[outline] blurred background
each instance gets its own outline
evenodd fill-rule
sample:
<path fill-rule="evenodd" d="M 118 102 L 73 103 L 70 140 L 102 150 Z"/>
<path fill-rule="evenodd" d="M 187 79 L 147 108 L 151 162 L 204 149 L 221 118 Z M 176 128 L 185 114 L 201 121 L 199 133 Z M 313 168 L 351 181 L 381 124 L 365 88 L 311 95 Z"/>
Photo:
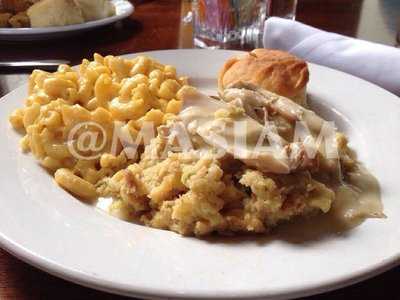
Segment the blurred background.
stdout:
<path fill-rule="evenodd" d="M 50 58 L 67 59 L 76 64 L 83 58 L 91 55 L 94 51 L 104 54 L 120 54 L 160 49 L 187 48 L 193 48 L 192 25 L 182 21 L 191 8 L 191 0 L 130 0 L 135 6 L 135 11 L 132 16 L 121 22 L 91 31 L 86 34 L 46 41 L 13 43 L 0 41 L 0 61 Z M 296 20 L 321 29 L 388 45 L 395 46 L 399 44 L 398 40 L 400 29 L 400 0 L 298 0 Z"/>

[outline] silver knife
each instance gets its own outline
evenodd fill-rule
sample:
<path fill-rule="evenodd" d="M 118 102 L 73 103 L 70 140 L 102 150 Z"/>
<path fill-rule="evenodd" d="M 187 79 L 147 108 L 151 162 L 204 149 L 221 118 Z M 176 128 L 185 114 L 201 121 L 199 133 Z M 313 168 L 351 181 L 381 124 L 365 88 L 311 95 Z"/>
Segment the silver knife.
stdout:
<path fill-rule="evenodd" d="M 35 69 L 35 68 L 47 70 L 56 70 L 60 64 L 67 64 L 71 63 L 67 60 L 40 60 L 36 61 L 15 61 L 1 62 L 0 60 L 0 70 L 8 70 L 6 71 L 21 69 Z"/>

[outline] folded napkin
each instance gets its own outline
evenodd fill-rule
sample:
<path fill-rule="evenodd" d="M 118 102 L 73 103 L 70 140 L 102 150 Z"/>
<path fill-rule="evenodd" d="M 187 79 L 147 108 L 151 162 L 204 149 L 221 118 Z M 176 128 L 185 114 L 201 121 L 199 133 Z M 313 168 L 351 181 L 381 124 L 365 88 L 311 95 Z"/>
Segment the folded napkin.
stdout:
<path fill-rule="evenodd" d="M 275 17 L 271 17 L 265 22 L 264 39 L 264 47 L 269 48 L 287 51 L 307 61 L 323 65 L 349 73 L 374 83 L 400 96 L 400 50 L 392 47 L 347 37 L 338 34 L 326 32 L 295 21 Z"/>

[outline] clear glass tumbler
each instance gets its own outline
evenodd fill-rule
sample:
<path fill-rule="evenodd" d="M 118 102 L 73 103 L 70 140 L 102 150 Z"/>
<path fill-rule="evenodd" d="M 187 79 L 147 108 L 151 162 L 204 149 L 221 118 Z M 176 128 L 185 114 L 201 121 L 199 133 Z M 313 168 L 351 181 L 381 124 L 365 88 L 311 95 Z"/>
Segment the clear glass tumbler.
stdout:
<path fill-rule="evenodd" d="M 267 0 L 194 0 L 192 5 L 194 32 L 194 43 L 196 47 L 217 49 L 218 48 L 254 48 L 262 46 L 263 25 L 265 20 L 267 8 Z"/>

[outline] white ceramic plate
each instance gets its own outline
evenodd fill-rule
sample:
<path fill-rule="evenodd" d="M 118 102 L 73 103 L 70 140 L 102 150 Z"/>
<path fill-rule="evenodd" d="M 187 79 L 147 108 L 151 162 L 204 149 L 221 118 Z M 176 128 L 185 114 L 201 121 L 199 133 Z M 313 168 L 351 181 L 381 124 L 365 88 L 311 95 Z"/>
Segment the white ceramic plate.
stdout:
<path fill-rule="evenodd" d="M 0 28 L 0 40 L 13 41 L 22 41 L 43 40 L 68 36 L 106 25 L 114 23 L 131 15 L 134 10 L 134 6 L 127 0 L 111 0 L 116 8 L 116 15 L 103 19 L 72 25 L 55 27 L 33 28 Z"/>
<path fill-rule="evenodd" d="M 358 152 L 359 157 L 380 181 L 387 219 L 370 219 L 352 231 L 340 235 L 311 233 L 299 226 L 288 226 L 288 230 L 281 230 L 269 237 L 203 240 L 181 236 L 172 232 L 154 229 L 121 221 L 82 203 L 54 184 L 52 177 L 37 164 L 31 155 L 21 154 L 18 145 L 19 137 L 6 120 L 13 109 L 22 106 L 27 87 L 23 86 L 0 100 L 0 141 L 2 146 L 0 150 L 0 243 L 3 248 L 23 260 L 54 275 L 93 288 L 130 296 L 164 298 L 254 298 L 279 299 L 308 295 L 341 287 L 377 274 L 397 264 L 400 259 L 400 173 L 400 100 L 395 96 L 369 83 L 349 75 L 310 63 L 311 75 L 309 93 L 313 100 L 312 105 L 325 117 L 332 120 L 349 136 L 352 147 Z M 209 91 L 216 88 L 216 75 L 223 62 L 235 53 L 231 51 L 173 50 L 147 53 L 160 61 L 177 66 L 179 73 L 189 75 L 196 86 Z"/>

